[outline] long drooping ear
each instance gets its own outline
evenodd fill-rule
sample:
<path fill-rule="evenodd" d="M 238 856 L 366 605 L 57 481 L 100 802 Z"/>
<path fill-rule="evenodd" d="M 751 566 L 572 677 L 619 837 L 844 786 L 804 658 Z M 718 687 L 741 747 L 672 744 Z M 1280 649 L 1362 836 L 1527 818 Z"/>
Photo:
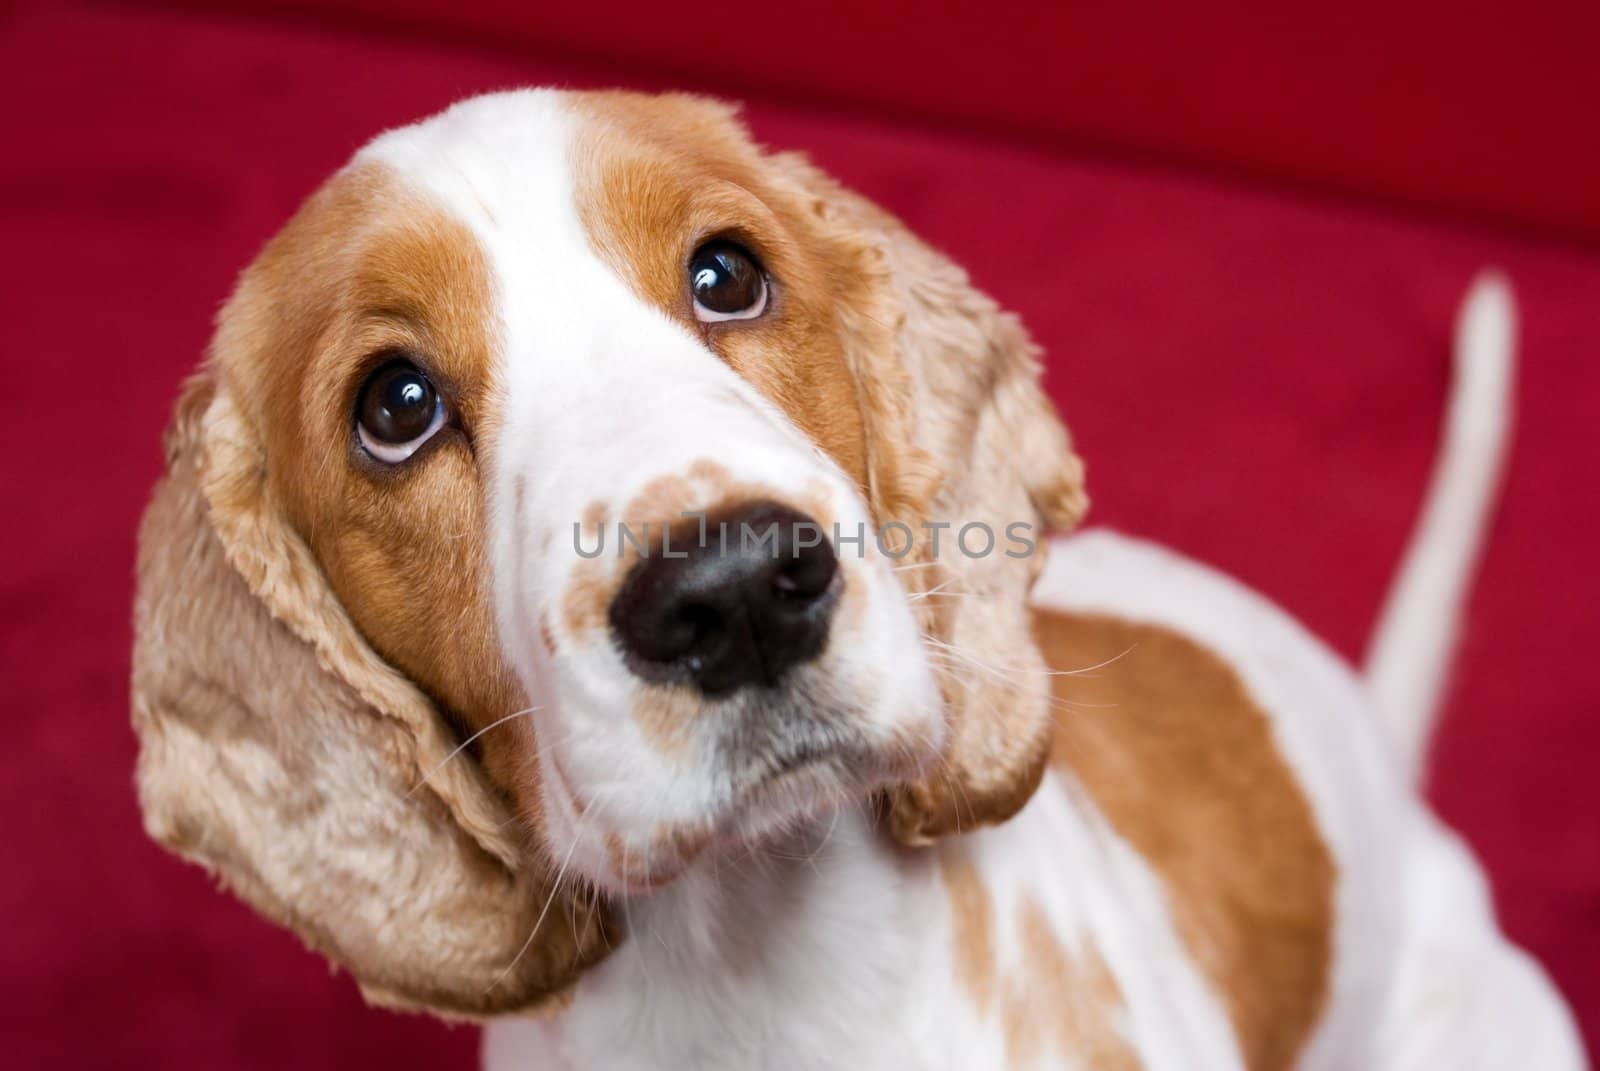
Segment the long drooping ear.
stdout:
<path fill-rule="evenodd" d="M 1045 532 L 1074 527 L 1087 507 L 1083 468 L 1040 385 L 1037 352 L 1019 321 L 973 287 L 961 269 L 914 237 L 896 219 L 842 188 L 798 157 L 774 157 L 780 173 L 801 190 L 838 256 L 851 258 L 869 285 L 839 294 L 839 315 L 859 387 L 867 434 L 872 503 L 879 527 L 896 520 L 916 531 L 915 544 L 900 575 L 912 591 L 940 589 L 953 597 L 917 600 L 949 712 L 951 734 L 942 769 L 894 793 L 891 813 L 895 835 L 910 843 L 1008 818 L 1033 794 L 1044 769 L 1051 728 L 1049 674 L 1033 639 L 1027 596 L 1044 563 Z"/>
<path fill-rule="evenodd" d="M 133 679 L 133 721 L 141 743 L 137 781 L 147 830 L 158 842 L 217 873 L 227 887 L 350 972 L 373 1002 L 460 1017 L 533 1008 L 557 995 L 610 946 L 606 919 L 520 851 L 511 816 L 469 756 L 454 757 L 450 734 L 424 695 L 376 656 L 344 614 L 306 546 L 277 515 L 266 489 L 264 453 L 225 393 L 204 373 L 188 386 L 167 439 L 167 470 L 146 513 L 140 534 Z"/>

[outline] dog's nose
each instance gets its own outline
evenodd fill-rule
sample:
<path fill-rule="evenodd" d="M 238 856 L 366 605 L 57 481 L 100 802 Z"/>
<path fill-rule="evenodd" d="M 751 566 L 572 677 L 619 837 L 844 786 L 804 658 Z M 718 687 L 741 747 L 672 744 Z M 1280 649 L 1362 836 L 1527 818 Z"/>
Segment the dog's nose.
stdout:
<path fill-rule="evenodd" d="M 706 518 L 704 530 L 696 519 L 671 528 L 671 557 L 656 544 L 632 570 L 609 606 L 609 620 L 633 672 L 648 680 L 691 682 L 707 695 L 723 694 L 747 685 L 773 685 L 785 671 L 818 655 L 825 643 L 832 609 L 837 563 L 833 545 L 811 517 L 772 501 L 757 501 Z"/>

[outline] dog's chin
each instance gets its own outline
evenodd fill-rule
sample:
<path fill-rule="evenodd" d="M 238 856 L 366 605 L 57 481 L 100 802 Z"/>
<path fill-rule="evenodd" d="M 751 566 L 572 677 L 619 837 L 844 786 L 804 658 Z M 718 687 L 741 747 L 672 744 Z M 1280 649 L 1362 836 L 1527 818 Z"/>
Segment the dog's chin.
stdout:
<path fill-rule="evenodd" d="M 753 693 L 706 708 L 703 724 L 719 728 L 719 735 L 685 757 L 683 769 L 631 778 L 618 772 L 629 767 L 626 755 L 592 746 L 573 755 L 589 765 L 573 770 L 565 747 L 545 748 L 540 758 L 540 832 L 551 857 L 569 876 L 613 896 L 630 897 L 661 890 L 704 860 L 745 855 L 811 823 L 826 822 L 840 809 L 866 806 L 885 788 L 919 780 L 942 754 L 947 727 L 930 671 L 918 661 L 905 659 L 908 670 L 894 681 L 855 685 L 834 666 L 795 675 L 783 694 Z M 851 696 L 862 692 L 895 697 L 892 706 L 863 708 Z"/>
<path fill-rule="evenodd" d="M 776 836 L 791 831 L 797 826 L 824 818 L 841 808 L 863 805 L 874 792 L 895 780 L 889 768 L 869 762 L 850 761 L 823 754 L 793 761 L 750 782 L 719 824 L 719 835 L 712 838 L 712 846 L 726 850 L 757 849 Z"/>
<path fill-rule="evenodd" d="M 630 898 L 654 894 L 672 885 L 700 863 L 712 859 L 740 859 L 809 825 L 828 822 L 841 809 L 869 805 L 877 793 L 893 784 L 915 778 L 932 759 L 899 749 L 890 754 L 832 751 L 792 756 L 781 763 L 768 762 L 731 780 L 740 785 L 727 803 L 698 820 L 652 830 L 646 846 L 621 851 L 615 846 L 627 842 L 619 830 L 600 835 L 612 845 L 604 859 L 575 861 L 575 869 L 592 885 L 611 895 Z"/>

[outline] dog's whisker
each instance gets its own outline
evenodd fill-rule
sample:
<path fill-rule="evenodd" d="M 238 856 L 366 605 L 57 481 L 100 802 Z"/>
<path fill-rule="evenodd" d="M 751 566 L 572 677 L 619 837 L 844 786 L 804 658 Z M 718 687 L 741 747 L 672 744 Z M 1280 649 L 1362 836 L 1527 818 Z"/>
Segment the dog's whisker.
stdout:
<path fill-rule="evenodd" d="M 591 800 L 580 814 L 572 841 L 552 883 L 550 892 L 528 936 L 512 960 L 486 989 L 486 993 L 500 986 L 516 967 L 533 943 L 553 903 L 562 890 L 562 883 L 581 837 L 582 827 L 595 803 L 595 798 Z"/>
<path fill-rule="evenodd" d="M 848 805 L 845 800 L 838 798 L 839 794 L 830 791 L 830 805 L 833 809 L 833 815 L 828 828 L 821 841 L 806 857 L 804 861 L 814 872 L 820 874 L 820 870 L 816 865 L 816 860 L 830 843 L 838 824 L 840 815 L 844 807 Z"/>
<path fill-rule="evenodd" d="M 542 710 L 543 706 L 534 706 L 517 711 L 498 719 L 469 736 L 459 744 L 442 760 L 423 775 L 407 794 L 405 798 L 410 799 L 435 775 L 472 744 L 493 729 L 516 719 Z"/>
<path fill-rule="evenodd" d="M 1084 676 L 1115 663 L 1136 649 L 1137 643 L 1130 644 L 1119 653 L 1092 665 L 1069 670 L 1020 666 L 996 666 L 984 662 L 958 646 L 931 636 L 923 636 L 923 642 L 937 650 L 943 651 L 963 661 L 967 664 L 1000 677 L 1010 674 L 1053 677 L 1058 676 Z"/>

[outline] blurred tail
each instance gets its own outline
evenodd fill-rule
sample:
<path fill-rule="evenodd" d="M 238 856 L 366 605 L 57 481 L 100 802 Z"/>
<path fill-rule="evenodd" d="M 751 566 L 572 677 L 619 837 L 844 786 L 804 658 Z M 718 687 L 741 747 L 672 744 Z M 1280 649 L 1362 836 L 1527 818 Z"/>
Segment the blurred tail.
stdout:
<path fill-rule="evenodd" d="M 1474 281 L 1460 309 L 1455 329 L 1452 383 L 1442 439 L 1424 506 L 1373 633 L 1365 662 L 1365 679 L 1413 783 L 1420 783 L 1463 603 L 1479 557 L 1483 535 L 1497 497 L 1511 417 L 1516 313 L 1509 282 L 1497 272 L 1485 271 Z"/>

